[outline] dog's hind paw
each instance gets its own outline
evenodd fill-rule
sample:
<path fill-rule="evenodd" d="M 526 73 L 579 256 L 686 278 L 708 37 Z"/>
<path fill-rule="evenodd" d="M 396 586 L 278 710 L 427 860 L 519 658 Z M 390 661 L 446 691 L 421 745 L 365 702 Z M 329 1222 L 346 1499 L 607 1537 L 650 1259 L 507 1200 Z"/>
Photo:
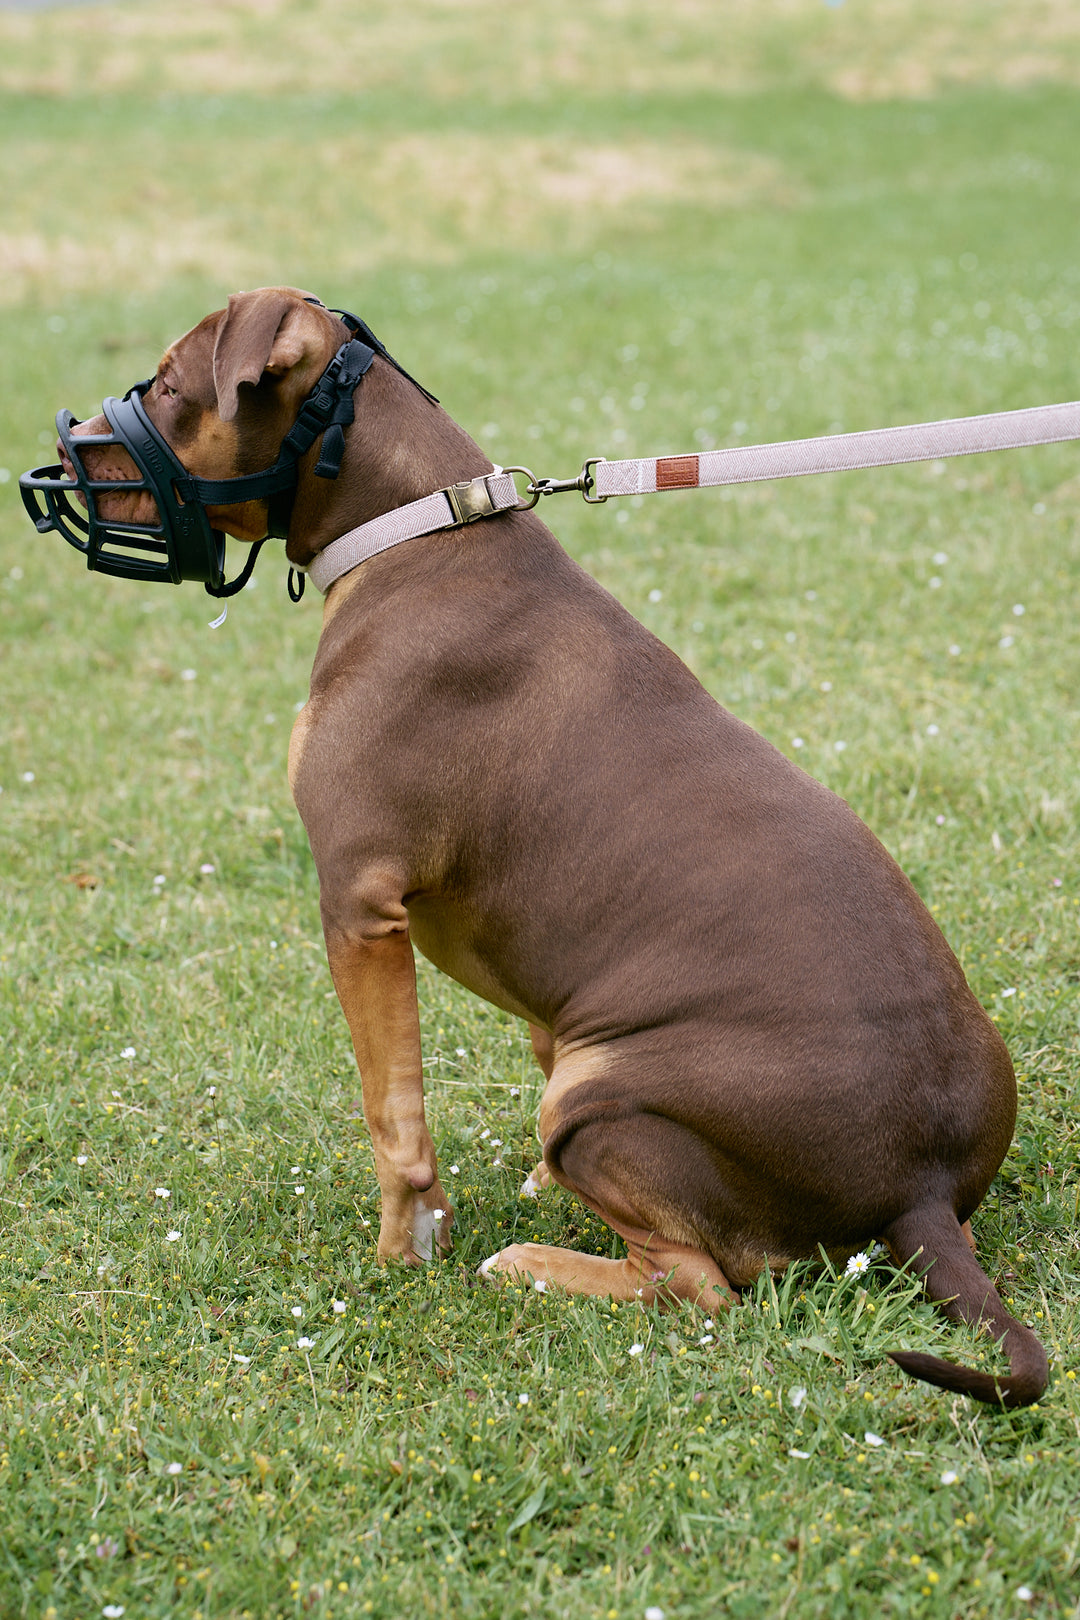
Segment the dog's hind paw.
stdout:
<path fill-rule="evenodd" d="M 547 1257 L 559 1253 L 534 1244 L 523 1245 L 515 1244 L 490 1256 L 481 1263 L 477 1270 L 478 1277 L 490 1284 L 496 1285 L 508 1282 L 531 1285 L 536 1292 L 543 1294 L 549 1292 L 550 1282 L 547 1273 Z"/>
<path fill-rule="evenodd" d="M 550 1169 L 542 1159 L 530 1173 L 521 1187 L 519 1196 L 532 1199 L 538 1198 L 541 1192 L 550 1185 L 552 1179 Z"/>

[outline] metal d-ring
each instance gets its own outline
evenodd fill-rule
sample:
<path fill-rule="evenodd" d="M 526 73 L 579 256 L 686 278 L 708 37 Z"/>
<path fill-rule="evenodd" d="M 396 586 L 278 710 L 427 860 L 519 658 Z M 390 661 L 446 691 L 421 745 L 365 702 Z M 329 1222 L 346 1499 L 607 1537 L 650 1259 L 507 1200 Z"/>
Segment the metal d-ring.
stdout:
<path fill-rule="evenodd" d="M 531 470 L 523 466 L 514 465 L 500 468 L 501 473 L 520 474 L 529 479 L 526 495 L 531 495 L 531 500 L 519 499 L 519 504 L 514 510 L 530 510 L 536 505 L 543 490 L 538 484 Z"/>

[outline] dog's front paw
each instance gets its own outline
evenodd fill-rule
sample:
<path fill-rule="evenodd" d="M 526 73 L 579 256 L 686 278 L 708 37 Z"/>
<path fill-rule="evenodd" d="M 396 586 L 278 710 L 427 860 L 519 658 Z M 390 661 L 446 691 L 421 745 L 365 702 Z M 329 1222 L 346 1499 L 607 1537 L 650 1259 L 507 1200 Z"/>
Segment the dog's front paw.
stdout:
<path fill-rule="evenodd" d="M 451 1247 L 450 1228 L 453 1218 L 452 1212 L 446 1204 L 433 1206 L 422 1202 L 418 1198 L 414 1209 L 411 1238 L 412 1253 L 424 1262 L 430 1261 L 436 1248 L 446 1253 Z"/>
<path fill-rule="evenodd" d="M 437 1252 L 448 1252 L 452 1246 L 451 1229 L 453 1222 L 453 1212 L 438 1181 L 424 1192 L 409 1194 L 392 1213 L 384 1207 L 378 1247 L 379 1262 L 395 1259 L 413 1267 L 430 1261 Z"/>

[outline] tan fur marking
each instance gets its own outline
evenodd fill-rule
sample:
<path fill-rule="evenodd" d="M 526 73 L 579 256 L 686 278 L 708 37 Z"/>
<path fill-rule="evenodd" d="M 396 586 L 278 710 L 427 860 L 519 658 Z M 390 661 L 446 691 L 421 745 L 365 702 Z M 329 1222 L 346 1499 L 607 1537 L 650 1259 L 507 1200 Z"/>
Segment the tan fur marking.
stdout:
<path fill-rule="evenodd" d="M 543 1142 L 553 1129 L 559 1104 L 574 1087 L 584 1081 L 597 1078 L 609 1068 L 612 1060 L 606 1049 L 594 1046 L 560 1050 L 556 1041 L 554 1067 L 541 1099 L 538 1121 L 539 1136 Z"/>
<path fill-rule="evenodd" d="M 294 792 L 312 720 L 310 712 L 311 705 L 309 701 L 298 713 L 291 732 L 288 754 L 287 769 L 290 789 Z"/>
<path fill-rule="evenodd" d="M 322 627 L 324 631 L 333 616 L 361 582 L 362 569 L 358 567 L 338 579 L 331 587 L 324 601 Z"/>

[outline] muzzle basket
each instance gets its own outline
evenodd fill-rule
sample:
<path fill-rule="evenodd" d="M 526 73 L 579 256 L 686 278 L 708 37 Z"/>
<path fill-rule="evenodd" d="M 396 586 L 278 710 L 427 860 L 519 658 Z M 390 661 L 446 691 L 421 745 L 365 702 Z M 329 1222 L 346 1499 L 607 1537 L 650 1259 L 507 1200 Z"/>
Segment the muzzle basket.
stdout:
<path fill-rule="evenodd" d="M 19 478 L 23 502 L 39 533 L 56 532 L 85 557 L 89 570 L 143 581 L 179 584 L 186 579 L 203 581 L 214 591 L 224 579 L 225 537 L 211 526 L 200 503 L 182 500 L 176 485 L 189 482 L 189 475 L 147 417 L 141 398 L 145 382 L 121 399 L 107 398 L 102 408 L 112 430 L 108 433 L 75 436 L 72 430 L 80 424 L 70 411 L 61 410 L 55 419 L 59 438 L 75 476 L 68 478 L 61 463 L 35 469 Z M 135 463 L 141 476 L 133 479 L 110 480 L 94 477 L 86 466 L 85 451 L 110 446 L 121 446 Z M 158 521 L 139 523 L 100 516 L 99 501 L 128 493 L 152 497 Z"/>

